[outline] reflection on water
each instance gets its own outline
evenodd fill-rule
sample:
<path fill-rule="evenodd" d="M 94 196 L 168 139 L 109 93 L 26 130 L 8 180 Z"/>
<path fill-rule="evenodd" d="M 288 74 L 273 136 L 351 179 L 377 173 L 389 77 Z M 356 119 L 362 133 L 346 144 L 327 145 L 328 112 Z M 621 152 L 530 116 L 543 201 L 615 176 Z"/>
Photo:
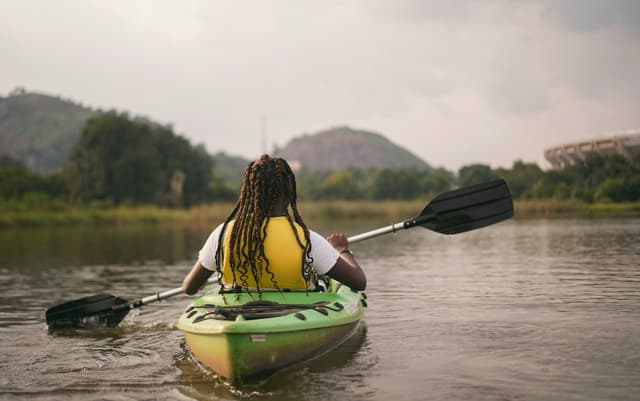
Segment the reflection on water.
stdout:
<path fill-rule="evenodd" d="M 124 226 L 91 227 L 33 228 L 0 230 L 0 266 L 17 267 L 21 269 L 41 270 L 45 267 L 52 268 L 74 268 L 87 265 L 124 265 L 129 266 L 157 262 L 171 264 L 187 259 L 193 258 L 204 241 L 206 227 L 198 228 L 180 227 L 169 225 L 126 225 Z"/>
<path fill-rule="evenodd" d="M 43 311 L 52 304 L 105 291 L 131 300 L 178 286 L 208 233 L 208 228 L 195 229 L 173 226 L 86 228 L 13 229 L 0 231 L 0 284 L 3 289 L 0 317 L 0 393 L 3 399 L 168 399 L 201 400 L 261 399 L 449 400 L 472 399 L 497 400 L 600 400 L 604 399 L 635 400 L 640 392 L 640 232 L 640 219 L 610 220 L 528 220 L 512 221 L 458 236 L 442 236 L 419 228 L 352 246 L 368 274 L 369 307 L 361 331 L 342 346 L 321 357 L 278 374 L 258 388 L 231 388 L 193 360 L 174 324 L 190 298 L 182 295 L 131 312 L 117 329 L 47 331 Z M 335 231 L 358 233 L 369 221 L 336 227 Z"/>

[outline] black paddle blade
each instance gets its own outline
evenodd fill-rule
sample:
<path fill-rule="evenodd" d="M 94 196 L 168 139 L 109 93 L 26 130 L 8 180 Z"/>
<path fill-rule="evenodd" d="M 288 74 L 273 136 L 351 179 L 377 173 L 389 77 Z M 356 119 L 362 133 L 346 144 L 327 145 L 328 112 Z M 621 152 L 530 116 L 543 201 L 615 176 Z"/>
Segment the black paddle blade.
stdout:
<path fill-rule="evenodd" d="M 513 203 L 511 193 L 506 183 L 502 178 L 492 181 L 443 193 L 432 200 L 412 223 L 443 234 L 455 234 L 473 230 L 503 221 L 513 216 Z"/>
<path fill-rule="evenodd" d="M 113 327 L 120 323 L 130 310 L 127 300 L 104 293 L 67 302 L 50 308 L 46 310 L 46 322 L 50 329 L 55 328 L 82 328 Z"/>

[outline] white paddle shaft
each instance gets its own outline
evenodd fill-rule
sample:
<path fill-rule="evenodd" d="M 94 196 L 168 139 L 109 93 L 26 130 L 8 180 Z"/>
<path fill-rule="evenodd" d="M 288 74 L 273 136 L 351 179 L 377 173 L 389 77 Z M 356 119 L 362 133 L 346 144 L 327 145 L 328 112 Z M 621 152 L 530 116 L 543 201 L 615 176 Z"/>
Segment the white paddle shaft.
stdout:
<path fill-rule="evenodd" d="M 406 229 L 404 221 L 400 223 L 397 223 L 384 227 L 373 230 L 367 232 L 352 236 L 348 238 L 349 243 L 354 243 L 362 241 L 368 239 L 376 237 L 390 233 L 395 233 L 401 230 Z"/>

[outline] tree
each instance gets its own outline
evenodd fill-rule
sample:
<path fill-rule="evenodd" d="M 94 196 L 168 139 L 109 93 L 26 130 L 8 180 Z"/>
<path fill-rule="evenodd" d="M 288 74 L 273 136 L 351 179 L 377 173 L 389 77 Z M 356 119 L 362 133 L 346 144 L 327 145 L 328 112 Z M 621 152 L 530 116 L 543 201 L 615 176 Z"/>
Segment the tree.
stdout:
<path fill-rule="evenodd" d="M 603 181 L 598 188 L 596 195 L 597 199 L 603 201 L 623 202 L 627 201 L 640 201 L 640 176 L 633 177 L 625 177 L 609 178 Z"/>
<path fill-rule="evenodd" d="M 175 135 L 170 127 L 159 126 L 147 121 L 132 119 L 125 113 L 118 113 L 113 111 L 89 119 L 72 151 L 65 169 L 65 176 L 72 199 L 82 202 L 94 200 L 110 200 L 117 204 L 125 202 L 137 204 L 144 203 L 153 203 L 170 206 L 188 206 L 211 198 L 210 184 L 213 167 L 211 159 L 207 153 L 199 148 L 194 148 L 185 138 Z"/>
<path fill-rule="evenodd" d="M 320 189 L 321 191 L 322 197 L 329 199 L 344 199 L 351 200 L 361 198 L 361 193 L 359 184 L 353 172 L 349 170 L 336 170 L 325 178 Z"/>
<path fill-rule="evenodd" d="M 11 163 L 6 160 L 1 160 L 0 162 L 7 167 L 0 167 L 0 199 L 8 200 L 9 199 L 17 199 L 34 190 L 38 185 L 38 176 L 34 175 L 26 166 L 19 162 Z"/>
<path fill-rule="evenodd" d="M 433 196 L 451 189 L 455 180 L 455 174 L 441 167 L 424 173 L 419 179 L 420 195 L 429 195 Z"/>
<path fill-rule="evenodd" d="M 520 160 L 518 160 L 513 163 L 512 169 L 504 172 L 503 177 L 508 183 L 512 194 L 514 198 L 529 197 L 533 197 L 532 191 L 535 186 L 542 178 L 544 174 L 538 165 L 534 163 L 525 163 Z"/>
<path fill-rule="evenodd" d="M 415 170 L 399 169 L 382 169 L 375 172 L 371 180 L 370 189 L 372 198 L 377 200 L 388 199 L 414 199 L 419 193 L 420 189 L 418 183 L 419 174 Z"/>
<path fill-rule="evenodd" d="M 234 185 L 229 182 L 223 174 L 219 173 L 214 173 L 209 184 L 209 188 L 211 191 L 213 200 L 226 201 L 232 201 L 238 198 L 238 189 Z"/>
<path fill-rule="evenodd" d="M 458 185 L 462 187 L 482 183 L 488 181 L 499 178 L 497 174 L 492 170 L 490 166 L 482 164 L 473 164 L 471 165 L 464 166 L 459 170 L 458 177 Z"/>
<path fill-rule="evenodd" d="M 6 156 L 0 156 L 0 199 L 7 200 L 22 200 L 26 197 L 35 197 L 51 199 L 64 197 L 66 193 L 65 183 L 60 174 L 40 175 L 33 172 L 23 163 L 12 159 Z"/>

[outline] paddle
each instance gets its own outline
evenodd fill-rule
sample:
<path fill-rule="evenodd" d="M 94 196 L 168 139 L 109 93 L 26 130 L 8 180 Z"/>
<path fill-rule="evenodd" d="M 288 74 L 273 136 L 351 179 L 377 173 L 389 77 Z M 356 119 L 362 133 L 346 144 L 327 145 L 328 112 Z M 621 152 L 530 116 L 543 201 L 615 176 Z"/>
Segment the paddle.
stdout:
<path fill-rule="evenodd" d="M 110 294 L 104 293 L 90 296 L 67 302 L 47 309 L 45 314 L 47 324 L 50 328 L 82 328 L 105 327 L 113 327 L 119 324 L 124 318 L 130 310 L 140 307 L 149 303 L 156 302 L 183 293 L 182 288 L 179 287 L 174 289 L 159 293 L 132 301 L 128 301 Z M 216 282 L 211 279 L 210 282 Z"/>
<path fill-rule="evenodd" d="M 511 194 L 506 182 L 502 179 L 462 188 L 440 194 L 429 203 L 416 218 L 398 223 L 347 238 L 350 243 L 354 243 L 386 234 L 419 226 L 444 234 L 455 234 L 469 231 L 500 222 L 513 217 L 513 204 Z"/>
<path fill-rule="evenodd" d="M 420 226 L 442 234 L 456 234 L 487 226 L 507 219 L 513 216 L 513 205 L 510 191 L 505 181 L 501 179 L 442 193 L 435 198 L 415 218 L 354 236 L 348 238 L 350 243 L 358 242 L 385 234 Z M 49 328 L 72 328 L 113 327 L 120 323 L 130 310 L 183 293 L 180 287 L 133 301 L 129 301 L 109 294 L 99 294 L 67 302 L 50 308 L 46 310 L 46 321 Z M 218 282 L 214 279 L 208 282 Z"/>

